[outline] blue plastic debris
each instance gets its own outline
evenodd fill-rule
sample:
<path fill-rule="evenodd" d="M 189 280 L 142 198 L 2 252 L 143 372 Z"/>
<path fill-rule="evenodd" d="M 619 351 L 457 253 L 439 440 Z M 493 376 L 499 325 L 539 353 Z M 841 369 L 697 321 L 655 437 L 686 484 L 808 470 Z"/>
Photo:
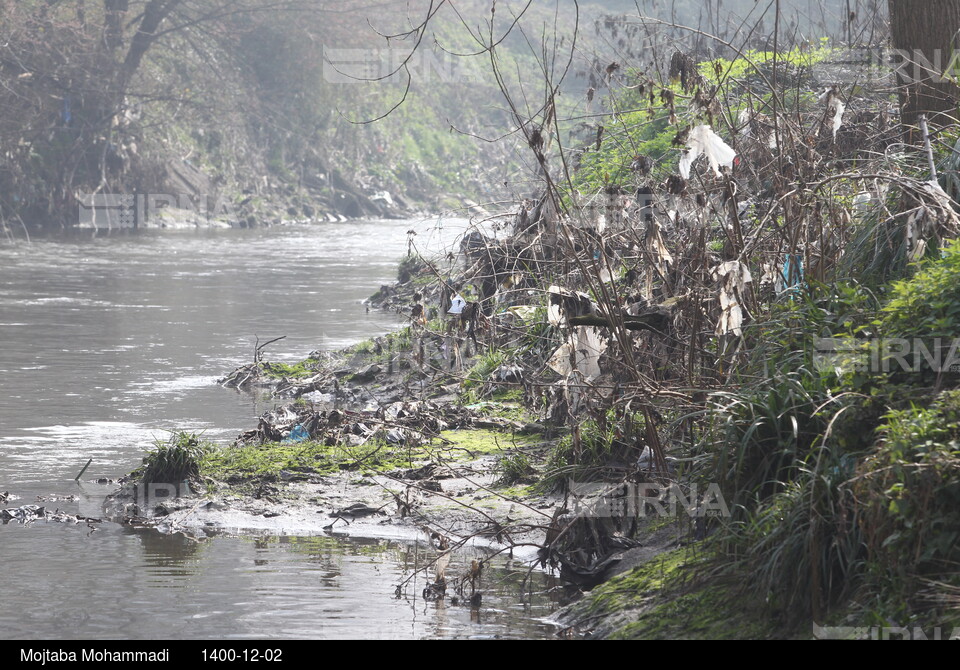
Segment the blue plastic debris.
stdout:
<path fill-rule="evenodd" d="M 288 444 L 301 442 L 309 439 L 309 434 L 302 424 L 297 424 L 290 432 L 286 438 L 282 440 L 282 444 Z"/>

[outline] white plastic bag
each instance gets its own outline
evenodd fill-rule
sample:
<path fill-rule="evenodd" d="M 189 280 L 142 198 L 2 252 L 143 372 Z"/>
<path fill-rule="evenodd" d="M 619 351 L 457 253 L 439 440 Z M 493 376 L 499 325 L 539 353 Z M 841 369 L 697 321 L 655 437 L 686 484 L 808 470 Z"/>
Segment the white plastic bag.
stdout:
<path fill-rule="evenodd" d="M 451 301 L 451 306 L 449 310 L 448 309 L 448 314 L 454 315 L 458 315 L 462 313 L 465 306 L 466 306 L 466 302 L 460 294 L 456 294 Z"/>
<path fill-rule="evenodd" d="M 706 155 L 712 169 L 717 176 L 721 175 L 720 166 L 732 168 L 736 153 L 724 140 L 714 133 L 708 125 L 701 125 L 692 129 L 688 135 L 687 146 L 680 161 L 679 168 L 681 176 L 685 179 L 689 179 L 691 165 L 701 155 Z"/>

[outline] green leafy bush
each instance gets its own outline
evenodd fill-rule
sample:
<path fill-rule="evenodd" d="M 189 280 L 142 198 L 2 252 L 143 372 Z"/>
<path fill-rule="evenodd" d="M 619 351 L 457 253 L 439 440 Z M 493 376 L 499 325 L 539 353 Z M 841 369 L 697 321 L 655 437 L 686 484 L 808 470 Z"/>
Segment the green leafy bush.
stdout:
<path fill-rule="evenodd" d="M 907 601 L 916 593 L 919 579 L 927 576 L 953 574 L 954 585 L 960 584 L 956 576 L 956 567 L 960 560 L 960 390 L 942 392 L 930 406 L 891 411 L 883 419 L 880 446 L 876 453 L 864 461 L 851 489 L 862 503 L 859 516 L 874 573 L 891 599 Z"/>
<path fill-rule="evenodd" d="M 528 484 L 535 481 L 538 473 L 529 456 L 521 451 L 507 452 L 498 457 L 493 471 L 498 475 L 497 484 L 503 486 L 508 486 L 521 483 Z"/>
<path fill-rule="evenodd" d="M 618 479 L 634 468 L 642 451 L 646 425 L 642 414 L 626 414 L 621 410 L 613 408 L 595 418 L 583 421 L 569 434 L 560 440 L 548 460 L 541 488 L 551 490 L 561 486 L 568 480 L 585 481 L 602 481 L 606 479 Z"/>
<path fill-rule="evenodd" d="M 942 258 L 926 261 L 914 277 L 894 283 L 891 298 L 882 311 L 882 315 L 877 324 L 885 335 L 903 337 L 951 338 L 960 336 L 960 241 L 952 241 L 942 251 Z"/>

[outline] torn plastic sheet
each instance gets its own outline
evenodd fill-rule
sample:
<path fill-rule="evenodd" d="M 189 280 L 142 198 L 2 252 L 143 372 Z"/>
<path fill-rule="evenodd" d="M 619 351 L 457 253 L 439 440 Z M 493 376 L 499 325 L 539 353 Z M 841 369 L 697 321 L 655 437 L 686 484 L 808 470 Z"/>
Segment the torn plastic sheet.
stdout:
<path fill-rule="evenodd" d="M 729 261 L 722 264 L 713 270 L 714 279 L 721 282 L 719 297 L 721 313 L 716 329 L 716 335 L 722 335 L 731 333 L 737 336 L 742 336 L 743 310 L 741 304 L 741 297 L 747 283 L 752 283 L 753 279 L 748 267 L 739 261 Z"/>
<path fill-rule="evenodd" d="M 510 307 L 505 310 L 509 313 L 515 314 L 517 317 L 526 322 L 531 322 L 535 320 L 537 315 L 538 307 L 534 305 L 516 305 Z"/>
<path fill-rule="evenodd" d="M 742 136 L 752 138 L 772 150 L 776 150 L 778 146 L 775 130 L 771 120 L 769 117 L 760 113 L 755 113 L 747 109 L 743 109 L 740 113 L 738 120 L 739 125 L 743 127 Z"/>
<path fill-rule="evenodd" d="M 955 235 L 960 226 L 960 220 L 953 208 L 953 201 L 936 180 L 930 180 L 921 185 L 921 194 L 924 199 L 907 219 L 906 234 L 908 249 L 908 259 L 914 263 L 926 254 L 929 238 L 938 238 Z"/>
<path fill-rule="evenodd" d="M 575 370 L 587 378 L 600 376 L 599 358 L 606 349 L 607 344 L 599 329 L 590 327 L 581 327 L 576 329 L 569 335 L 569 340 L 558 348 L 551 357 L 547 365 L 553 370 L 566 378 Z"/>
<path fill-rule="evenodd" d="M 287 437 L 282 440 L 281 444 L 289 444 L 302 442 L 308 440 L 310 436 L 308 431 L 302 424 L 298 424 L 292 429 Z"/>
<path fill-rule="evenodd" d="M 702 155 L 706 155 L 712 169 L 717 176 L 721 175 L 720 166 L 732 168 L 736 153 L 724 140 L 714 133 L 708 125 L 701 125 L 692 129 L 688 135 L 687 146 L 680 161 L 679 168 L 681 176 L 685 179 L 689 179 L 691 164 Z"/>
<path fill-rule="evenodd" d="M 834 87 L 825 90 L 820 96 L 819 101 L 827 105 L 826 121 L 832 132 L 833 141 L 835 142 L 837 133 L 842 125 L 842 120 L 846 108 L 840 97 L 838 90 Z"/>
<path fill-rule="evenodd" d="M 804 278 L 803 260 L 800 254 L 788 254 L 785 259 L 782 271 L 782 282 L 783 290 L 790 290 L 802 285 Z"/>

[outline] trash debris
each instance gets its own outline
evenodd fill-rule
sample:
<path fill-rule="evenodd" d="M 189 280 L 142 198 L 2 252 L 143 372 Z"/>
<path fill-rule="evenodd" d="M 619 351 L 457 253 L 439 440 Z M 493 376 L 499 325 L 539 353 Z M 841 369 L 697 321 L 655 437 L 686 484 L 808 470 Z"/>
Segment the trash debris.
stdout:
<path fill-rule="evenodd" d="M 329 516 L 334 517 L 362 517 L 383 514 L 382 508 L 374 508 L 362 503 L 356 503 L 337 511 L 331 512 Z"/>
<path fill-rule="evenodd" d="M 589 378 L 599 377 L 601 373 L 599 362 L 601 356 L 607 347 L 607 342 L 599 329 L 590 327 L 580 327 L 573 329 L 569 336 L 569 340 L 558 348 L 551 357 L 547 364 L 552 369 L 563 377 L 567 377 L 575 370 L 579 371 L 584 377 Z"/>
<path fill-rule="evenodd" d="M 451 304 L 449 309 L 447 313 L 453 315 L 458 315 L 462 313 L 467 304 L 463 297 L 459 294 L 456 294 L 451 300 Z"/>
<path fill-rule="evenodd" d="M 721 176 L 720 167 L 727 167 L 732 169 L 733 163 L 737 153 L 706 125 L 700 125 L 691 130 L 687 138 L 687 143 L 679 164 L 680 175 L 686 180 L 690 178 L 690 169 L 693 162 L 702 155 L 706 155 L 712 170 L 717 176 Z"/>
<path fill-rule="evenodd" d="M 714 279 L 721 283 L 719 295 L 721 314 L 716 329 L 716 335 L 732 334 L 741 337 L 743 318 L 742 297 L 744 293 L 746 284 L 753 281 L 748 266 L 738 261 L 728 261 L 715 268 L 712 272 Z"/>
<path fill-rule="evenodd" d="M 288 444 L 302 442 L 308 440 L 310 436 L 307 430 L 301 424 L 297 424 L 290 432 L 287 437 L 282 440 L 282 444 Z"/>
<path fill-rule="evenodd" d="M 836 85 L 824 90 L 818 98 L 819 102 L 824 103 L 826 106 L 824 121 L 825 126 L 832 134 L 832 140 L 836 143 L 837 133 L 843 123 L 843 117 L 846 107 L 841 98 L 839 89 Z"/>
<path fill-rule="evenodd" d="M 563 325 L 567 319 L 596 313 L 598 307 L 589 296 L 581 292 L 575 292 L 555 285 L 548 288 L 548 321 L 551 325 L 558 326 Z"/>
<path fill-rule="evenodd" d="M 791 290 L 801 286 L 804 280 L 804 275 L 803 260 L 801 254 L 788 254 L 785 259 L 782 271 L 782 282 L 779 286 L 779 292 Z"/>
<path fill-rule="evenodd" d="M 36 505 L 25 505 L 18 508 L 0 510 L 0 520 L 4 523 L 15 522 L 21 524 L 26 524 L 41 520 L 57 523 L 72 523 L 76 524 L 85 523 L 89 524 L 102 523 L 102 519 L 63 513 L 58 509 L 52 512 L 48 511 L 45 507 Z"/>
<path fill-rule="evenodd" d="M 938 240 L 955 236 L 960 229 L 960 219 L 954 209 L 952 200 L 936 180 L 930 180 L 922 183 L 919 190 L 915 195 L 919 205 L 908 216 L 906 226 L 906 235 L 909 260 L 916 261 L 924 256 L 929 239 Z"/>

